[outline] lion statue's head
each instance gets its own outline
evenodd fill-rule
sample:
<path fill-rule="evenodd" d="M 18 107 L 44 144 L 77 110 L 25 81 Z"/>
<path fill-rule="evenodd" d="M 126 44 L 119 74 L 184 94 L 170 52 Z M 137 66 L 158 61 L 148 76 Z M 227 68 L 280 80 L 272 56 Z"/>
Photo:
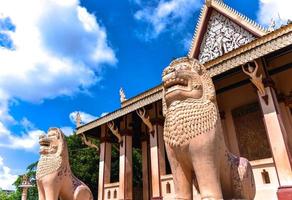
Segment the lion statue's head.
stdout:
<path fill-rule="evenodd" d="M 68 160 L 68 156 L 67 147 L 64 135 L 60 128 L 50 128 L 47 135 L 44 134 L 39 137 L 40 151 L 39 150 L 40 156 L 40 158 L 38 163 L 36 175 L 37 179 L 56 171 L 61 167 L 62 163 L 66 162 Z"/>
<path fill-rule="evenodd" d="M 60 129 L 58 128 L 50 128 L 47 135 L 43 134 L 39 136 L 40 152 L 41 155 L 53 155 L 58 153 L 62 150 L 64 142 L 64 135 Z"/>
<path fill-rule="evenodd" d="M 204 66 L 197 60 L 186 57 L 182 57 L 175 60 L 171 62 L 169 66 L 164 69 L 162 77 L 164 92 L 164 99 L 167 106 L 169 106 L 172 102 L 177 101 L 181 101 L 189 98 L 196 99 L 203 99 L 208 100 L 206 99 L 212 100 L 215 95 L 215 91 L 214 86 L 211 79 L 208 74 Z"/>
<path fill-rule="evenodd" d="M 167 143 L 174 146 L 181 145 L 185 143 L 197 135 L 205 132 L 213 128 L 217 119 L 217 109 L 215 99 L 215 89 L 211 78 L 205 68 L 198 60 L 186 57 L 182 57 L 171 62 L 169 66 L 165 68 L 162 75 L 163 87 L 163 113 L 166 118 L 165 121 L 165 125 L 164 138 Z"/>

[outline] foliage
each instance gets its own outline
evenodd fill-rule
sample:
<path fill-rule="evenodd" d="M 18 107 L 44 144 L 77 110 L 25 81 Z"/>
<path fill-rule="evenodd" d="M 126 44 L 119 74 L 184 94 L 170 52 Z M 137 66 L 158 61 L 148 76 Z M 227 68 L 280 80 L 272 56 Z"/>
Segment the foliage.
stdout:
<path fill-rule="evenodd" d="M 30 181 L 34 186 L 29 189 L 28 191 L 27 200 L 38 200 L 38 194 L 35 182 L 35 177 L 37 162 L 35 162 L 28 166 L 27 169 L 26 175 L 27 175 Z M 20 200 L 21 198 L 22 189 L 18 187 L 22 184 L 22 176 L 24 175 L 19 175 L 13 185 L 16 187 L 16 191 L 13 192 L 8 194 L 6 192 L 2 191 L 0 191 L 0 199 L 3 200 Z"/>
<path fill-rule="evenodd" d="M 21 194 L 19 190 L 18 192 L 18 190 L 9 194 L 4 191 L 0 190 L 0 199 L 3 200 L 20 200 L 21 198 Z"/>
<path fill-rule="evenodd" d="M 115 144 L 112 144 L 112 148 L 111 161 L 111 182 L 118 182 L 119 180 L 119 145 Z"/>
<path fill-rule="evenodd" d="M 35 177 L 37 164 L 39 162 L 35 162 L 31 164 L 27 167 L 27 171 L 26 174 L 28 177 L 30 181 L 33 186 L 34 187 L 29 188 L 27 198 L 27 200 L 38 200 L 38 193 L 36 185 Z M 21 193 L 21 188 L 20 190 L 19 185 L 21 185 L 22 181 L 22 176 L 19 176 L 17 180 L 15 181 L 14 186 L 18 189 L 16 190 L 20 192 L 18 193 Z"/>
<path fill-rule="evenodd" d="M 141 149 L 135 148 L 133 148 L 133 185 L 136 187 L 142 187 L 142 182 L 143 184 L 142 177 L 142 156 Z"/>
<path fill-rule="evenodd" d="M 89 186 L 95 198 L 93 199 L 97 199 L 98 177 L 99 155 L 96 149 L 90 148 L 83 144 L 81 138 L 75 134 L 72 135 L 66 138 L 68 147 L 70 163 L 73 174 L 81 180 L 87 185 Z M 98 144 L 98 141 L 95 141 L 96 144 Z"/>

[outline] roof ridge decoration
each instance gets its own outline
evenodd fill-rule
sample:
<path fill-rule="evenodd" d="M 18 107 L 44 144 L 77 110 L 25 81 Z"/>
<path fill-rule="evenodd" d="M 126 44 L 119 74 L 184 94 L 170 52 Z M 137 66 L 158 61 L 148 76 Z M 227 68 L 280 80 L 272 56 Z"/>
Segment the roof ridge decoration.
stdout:
<path fill-rule="evenodd" d="M 213 12 L 213 10 L 218 12 L 220 14 L 248 32 L 252 34 L 257 37 L 260 37 L 268 33 L 268 30 L 257 23 L 246 16 L 240 13 L 234 9 L 224 3 L 223 1 L 219 0 L 206 0 L 204 5 L 201 10 L 195 30 L 194 34 L 192 39 L 191 46 L 188 53 L 188 57 L 192 57 L 197 58 L 200 52 L 199 53 L 202 41 L 203 43 L 203 38 L 205 34 L 205 31 L 209 22 L 211 15 Z"/>

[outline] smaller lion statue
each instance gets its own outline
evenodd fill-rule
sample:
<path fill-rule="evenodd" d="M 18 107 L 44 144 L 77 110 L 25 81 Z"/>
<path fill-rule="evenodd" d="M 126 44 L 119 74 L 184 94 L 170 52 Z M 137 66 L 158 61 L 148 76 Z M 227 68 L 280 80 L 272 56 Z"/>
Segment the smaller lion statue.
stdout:
<path fill-rule="evenodd" d="M 39 200 L 57 200 L 60 198 L 63 200 L 93 200 L 93 196 L 88 186 L 87 186 L 81 181 L 72 174 L 71 169 L 69 163 L 68 151 L 67 146 L 64 135 L 59 128 L 50 128 L 47 135 L 42 135 L 39 137 L 40 151 L 40 158 L 37 167 L 36 176 L 39 198 Z"/>

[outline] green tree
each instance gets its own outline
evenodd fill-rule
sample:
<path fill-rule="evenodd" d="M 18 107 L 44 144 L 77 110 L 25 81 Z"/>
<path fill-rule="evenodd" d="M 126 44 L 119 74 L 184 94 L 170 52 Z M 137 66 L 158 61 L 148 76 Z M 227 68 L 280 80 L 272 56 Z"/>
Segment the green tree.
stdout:
<path fill-rule="evenodd" d="M 72 172 L 77 177 L 87 185 L 88 185 L 92 192 L 96 200 L 97 197 L 98 179 L 99 154 L 96 150 L 97 149 L 90 148 L 83 144 L 81 138 L 75 134 L 72 135 L 66 138 L 68 147 L 69 158 Z M 99 141 L 93 141 L 98 145 Z"/>
<path fill-rule="evenodd" d="M 16 191 L 9 194 L 8 194 L 5 192 L 1 190 L 0 191 L 0 200 L 16 200 L 20 199 L 19 200 L 21 199 L 21 195 L 20 191 Z"/>
<path fill-rule="evenodd" d="M 28 189 L 27 200 L 38 200 L 38 193 L 35 180 L 36 168 L 38 162 L 34 162 L 27 167 L 25 175 L 27 176 L 33 186 L 34 187 L 32 187 Z M 13 198 L 11 199 L 16 200 L 20 200 L 21 198 L 22 189 L 18 187 L 22 184 L 22 179 L 23 175 L 20 175 L 14 183 L 13 185 L 16 187 L 16 190 L 13 194 L 12 192 Z"/>

